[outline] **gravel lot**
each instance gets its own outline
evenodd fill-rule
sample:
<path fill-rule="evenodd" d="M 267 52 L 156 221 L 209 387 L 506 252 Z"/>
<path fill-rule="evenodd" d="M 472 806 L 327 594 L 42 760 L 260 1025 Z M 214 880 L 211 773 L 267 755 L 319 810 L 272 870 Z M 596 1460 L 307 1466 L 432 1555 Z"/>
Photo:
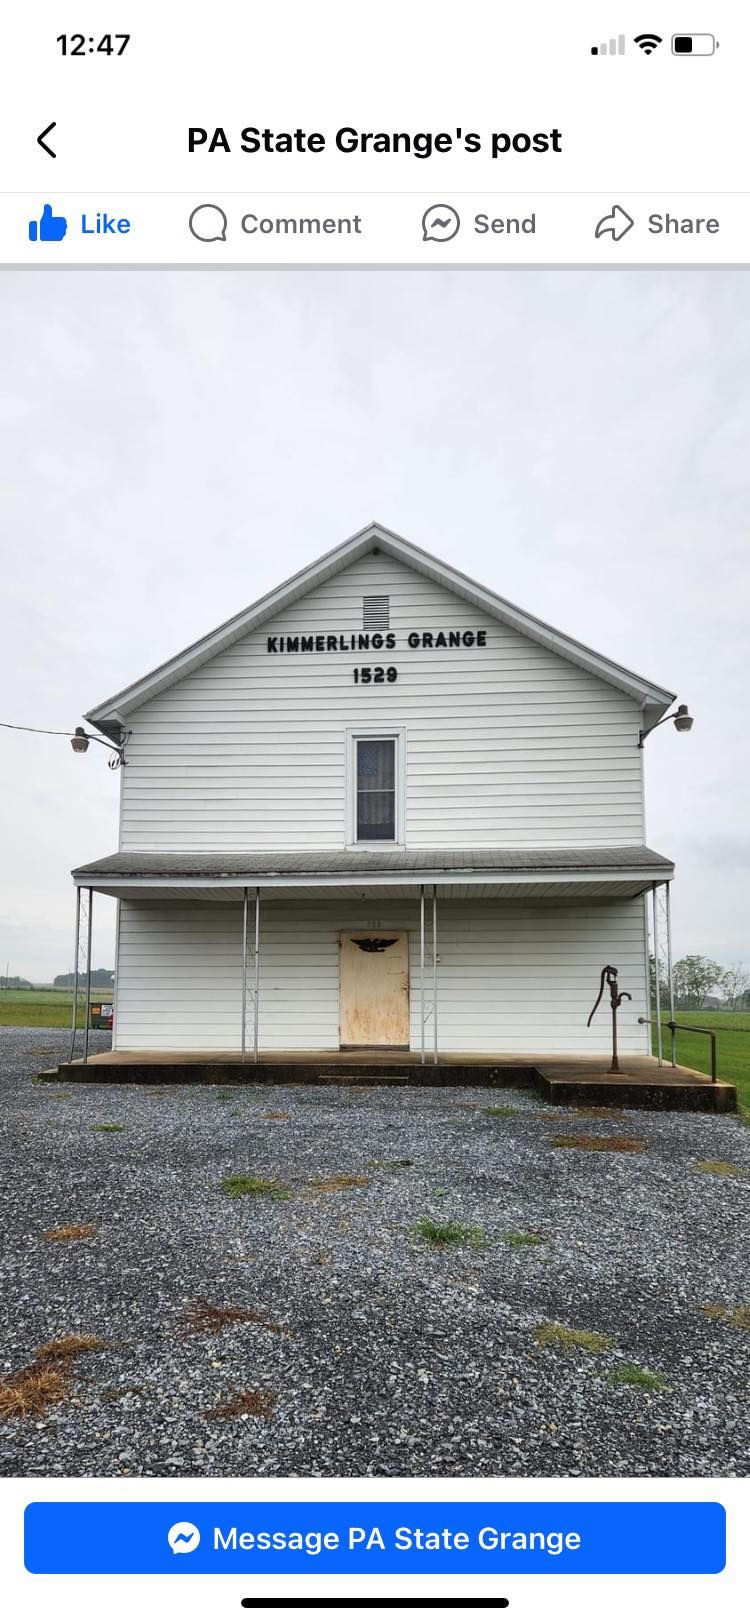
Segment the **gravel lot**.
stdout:
<path fill-rule="evenodd" d="M 749 1130 L 735 1118 L 627 1112 L 617 1119 L 546 1107 L 524 1093 L 423 1088 L 145 1088 L 35 1082 L 35 1070 L 66 1056 L 63 1033 L 0 1030 L 2 1121 L 1 1383 L 32 1360 L 39 1345 L 70 1334 L 100 1336 L 106 1345 L 75 1360 L 68 1397 L 40 1417 L 0 1420 L 0 1473 L 94 1475 L 746 1475 L 750 1469 L 750 1413 L 747 1378 L 750 1333 L 730 1317 L 749 1303 L 750 1178 L 698 1171 L 697 1160 L 750 1166 Z M 648 1149 L 634 1153 L 553 1147 L 559 1134 L 642 1137 Z M 538 1344 L 537 1329 L 548 1321 L 613 1339 L 601 1350 Z M 413 1233 L 425 1216 L 483 1232 L 458 1244 L 431 1247 Z M 242 1172 L 281 1181 L 290 1196 L 228 1196 L 221 1180 Z M 183 1317 L 200 1301 L 259 1316 L 196 1332 Z M 94 1238 L 48 1242 L 45 1231 L 69 1223 L 95 1225 Z M 206 1419 L 206 1414 L 247 1391 L 261 1395 L 233 1417 Z M 622 1384 L 623 1365 L 663 1377 L 663 1388 Z M 322 1190 L 312 1180 L 366 1178 L 365 1184 Z M 541 1235 L 542 1244 L 511 1244 L 508 1233 Z"/>

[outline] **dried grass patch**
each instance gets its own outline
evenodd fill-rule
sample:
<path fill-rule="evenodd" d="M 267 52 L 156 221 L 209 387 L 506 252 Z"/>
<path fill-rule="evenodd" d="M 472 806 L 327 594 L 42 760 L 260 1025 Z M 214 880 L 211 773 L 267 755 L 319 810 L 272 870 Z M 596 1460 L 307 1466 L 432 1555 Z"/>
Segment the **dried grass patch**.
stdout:
<path fill-rule="evenodd" d="M 720 1160 L 708 1161 L 696 1161 L 694 1165 L 696 1170 L 702 1173 L 725 1178 L 746 1178 L 746 1169 L 738 1164 Z"/>
<path fill-rule="evenodd" d="M 67 1371 L 33 1364 L 11 1375 L 0 1387 L 0 1420 L 29 1416 L 35 1417 L 44 1413 L 46 1409 L 67 1397 L 70 1389 L 70 1378 Z"/>
<path fill-rule="evenodd" d="M 261 1311 L 233 1306 L 219 1306 L 199 1298 L 181 1314 L 181 1322 L 184 1336 L 217 1334 L 230 1325 L 241 1323 L 251 1323 L 280 1335 L 290 1336 L 291 1332 L 286 1326 L 268 1319 Z"/>
<path fill-rule="evenodd" d="M 577 1107 L 575 1114 L 577 1117 L 590 1118 L 602 1118 L 622 1120 L 625 1114 L 623 1110 L 614 1106 L 592 1105 Z"/>
<path fill-rule="evenodd" d="M 235 1395 L 203 1413 L 205 1419 L 211 1420 L 236 1418 L 245 1415 L 257 1417 L 267 1421 L 272 1418 L 276 1405 L 278 1394 L 268 1390 L 256 1390 L 250 1389 Z"/>
<path fill-rule="evenodd" d="M 44 1232 L 43 1239 L 48 1242 L 62 1242 L 80 1240 L 95 1237 L 98 1233 L 95 1224 L 64 1224 Z"/>
<path fill-rule="evenodd" d="M 554 1148 L 565 1148 L 578 1149 L 591 1152 L 604 1152 L 641 1153 L 646 1151 L 648 1147 L 646 1140 L 624 1136 L 604 1136 L 554 1135 L 550 1142 Z"/>
<path fill-rule="evenodd" d="M 46 1344 L 39 1348 L 34 1359 L 29 1365 L 10 1375 L 0 1385 L 0 1420 L 37 1416 L 41 1415 L 51 1406 L 61 1402 L 69 1396 L 74 1363 L 81 1354 L 105 1347 L 103 1340 L 94 1336 L 70 1335 Z"/>
<path fill-rule="evenodd" d="M 96 1336 L 71 1334 L 65 1337 L 51 1341 L 37 1350 L 36 1360 L 42 1362 L 51 1362 L 72 1360 L 85 1353 L 97 1351 L 106 1346 L 104 1340 Z"/>
<path fill-rule="evenodd" d="M 321 1193 L 333 1193 L 351 1188 L 363 1188 L 370 1184 L 370 1179 L 364 1175 L 333 1175 L 309 1180 L 312 1189 Z"/>
<path fill-rule="evenodd" d="M 716 1320 L 720 1320 L 735 1329 L 750 1331 L 750 1306 L 741 1306 L 735 1309 L 730 1309 L 720 1305 L 709 1304 L 702 1307 L 702 1312 L 708 1317 Z"/>
<path fill-rule="evenodd" d="M 264 1119 L 269 1120 L 281 1121 L 282 1120 L 289 1120 L 291 1116 L 291 1112 L 282 1110 L 270 1110 L 263 1113 Z"/>

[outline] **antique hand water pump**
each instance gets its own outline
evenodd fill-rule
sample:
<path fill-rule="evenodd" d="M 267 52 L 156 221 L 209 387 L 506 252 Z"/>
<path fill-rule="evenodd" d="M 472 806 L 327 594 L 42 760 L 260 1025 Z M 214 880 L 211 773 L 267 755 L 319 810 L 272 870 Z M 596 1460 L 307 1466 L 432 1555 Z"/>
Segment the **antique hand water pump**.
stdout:
<path fill-rule="evenodd" d="M 618 1053 L 617 1028 L 617 1013 L 623 998 L 631 1001 L 631 995 L 627 992 L 620 992 L 618 985 L 618 969 L 611 965 L 605 965 L 601 972 L 599 992 L 595 1003 L 588 1018 L 587 1027 L 589 1027 L 603 996 L 605 984 L 609 987 L 610 996 L 612 1027 L 612 1061 L 608 1072 L 615 1074 L 620 1072 Z"/>

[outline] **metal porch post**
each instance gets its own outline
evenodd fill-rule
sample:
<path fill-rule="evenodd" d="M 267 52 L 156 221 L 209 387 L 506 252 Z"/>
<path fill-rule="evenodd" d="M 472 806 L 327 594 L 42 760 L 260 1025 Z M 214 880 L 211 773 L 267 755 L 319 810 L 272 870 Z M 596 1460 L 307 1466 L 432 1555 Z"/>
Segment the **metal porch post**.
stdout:
<path fill-rule="evenodd" d="M 663 1053 L 661 1019 L 660 971 L 659 942 L 658 906 L 657 897 L 657 885 L 654 883 L 652 890 L 653 912 L 653 932 L 655 979 L 656 1014 L 657 1032 L 657 1054 L 659 1068 L 663 1063 Z"/>
<path fill-rule="evenodd" d="M 91 978 L 92 932 L 93 898 L 93 890 L 89 887 L 88 894 L 87 958 L 86 965 L 86 984 L 85 1007 L 84 1036 L 84 1051 L 83 1060 L 85 1065 L 88 1061 Z"/>
<path fill-rule="evenodd" d="M 254 1059 L 257 1064 L 258 1059 L 259 1005 L 259 959 L 260 937 L 260 888 L 256 885 L 255 892 L 255 934 L 254 957 L 254 1036 L 253 1041 Z"/>
<path fill-rule="evenodd" d="M 76 886 L 75 940 L 74 953 L 74 976 L 73 999 L 71 1033 L 70 1062 L 74 1059 L 77 1030 L 77 1011 L 79 967 L 80 923 L 81 901 L 81 892 L 80 887 Z"/>
<path fill-rule="evenodd" d="M 425 1064 L 425 888 L 423 883 L 420 888 L 420 1058 L 421 1064 Z"/>
<path fill-rule="evenodd" d="M 436 884 L 433 884 L 432 891 L 432 961 L 433 983 L 433 1064 L 438 1065 L 438 1011 L 437 988 L 437 891 Z"/>
<path fill-rule="evenodd" d="M 666 913 L 667 958 L 670 1022 L 674 1023 L 675 1014 L 674 1007 L 673 963 L 671 917 L 671 881 L 667 881 L 665 885 Z M 670 1030 L 671 1056 L 671 1066 L 676 1067 L 676 1034 L 672 1026 Z"/>
<path fill-rule="evenodd" d="M 247 936 L 248 916 L 248 889 L 245 885 L 243 889 L 242 931 L 242 983 L 241 1006 L 241 1060 L 245 1062 L 246 1054 L 247 972 L 247 952 L 248 940 Z"/>

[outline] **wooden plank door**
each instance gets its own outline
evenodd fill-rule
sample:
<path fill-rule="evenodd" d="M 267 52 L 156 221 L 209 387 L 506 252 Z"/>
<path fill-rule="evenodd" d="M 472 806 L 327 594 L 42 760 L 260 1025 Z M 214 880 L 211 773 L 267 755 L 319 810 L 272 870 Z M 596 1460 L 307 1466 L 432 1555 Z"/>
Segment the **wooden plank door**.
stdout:
<path fill-rule="evenodd" d="M 408 935 L 403 931 L 342 931 L 341 940 L 340 1000 L 340 1042 L 342 1047 L 409 1047 L 409 992 Z"/>

